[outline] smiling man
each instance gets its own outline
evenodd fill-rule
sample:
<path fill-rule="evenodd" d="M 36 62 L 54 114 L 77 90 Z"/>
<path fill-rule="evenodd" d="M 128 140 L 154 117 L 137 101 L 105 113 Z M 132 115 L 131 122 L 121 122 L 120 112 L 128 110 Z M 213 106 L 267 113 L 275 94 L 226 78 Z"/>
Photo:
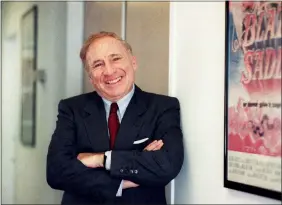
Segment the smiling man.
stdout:
<path fill-rule="evenodd" d="M 180 126 L 180 108 L 179 101 L 175 98 L 142 91 L 135 83 L 135 72 L 137 68 L 137 61 L 133 55 L 131 46 L 114 33 L 110 32 L 101 32 L 92 35 L 88 38 L 81 49 L 80 56 L 95 91 L 90 93 L 84 94 L 60 101 L 58 108 L 58 117 L 56 127 L 49 146 L 47 158 L 47 182 L 52 188 L 64 191 L 62 204 L 166 204 L 165 193 L 165 186 L 178 175 L 183 163 L 183 151 L 182 132 Z"/>

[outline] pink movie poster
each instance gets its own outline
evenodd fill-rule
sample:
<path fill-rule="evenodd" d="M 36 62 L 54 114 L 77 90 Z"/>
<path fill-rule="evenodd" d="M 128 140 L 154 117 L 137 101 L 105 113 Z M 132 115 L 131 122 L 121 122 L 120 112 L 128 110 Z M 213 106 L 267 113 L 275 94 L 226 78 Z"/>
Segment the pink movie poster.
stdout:
<path fill-rule="evenodd" d="M 227 6 L 226 67 L 226 110 L 225 171 L 225 186 L 281 200 L 281 81 L 282 33 L 282 4 L 278 1 L 269 2 L 263 1 L 254 1 L 250 2 L 229 2 Z"/>

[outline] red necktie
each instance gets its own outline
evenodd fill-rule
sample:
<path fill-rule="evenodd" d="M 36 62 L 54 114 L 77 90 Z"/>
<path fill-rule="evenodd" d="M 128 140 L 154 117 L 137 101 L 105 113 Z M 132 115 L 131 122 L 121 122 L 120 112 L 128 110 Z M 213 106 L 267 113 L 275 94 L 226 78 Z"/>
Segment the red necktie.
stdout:
<path fill-rule="evenodd" d="M 110 112 L 108 120 L 108 126 L 110 137 L 110 148 L 113 149 L 114 144 L 117 133 L 120 125 L 117 113 L 118 107 L 117 103 L 112 103 L 111 105 Z"/>

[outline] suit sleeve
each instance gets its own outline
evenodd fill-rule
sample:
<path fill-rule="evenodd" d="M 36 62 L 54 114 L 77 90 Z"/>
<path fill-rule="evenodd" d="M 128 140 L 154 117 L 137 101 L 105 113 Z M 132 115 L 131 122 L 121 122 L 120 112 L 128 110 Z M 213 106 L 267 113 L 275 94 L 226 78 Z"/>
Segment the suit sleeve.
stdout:
<path fill-rule="evenodd" d="M 119 177 L 124 179 L 129 180 L 141 185 L 152 186 L 162 186 L 166 185 L 177 176 L 181 169 L 184 157 L 183 144 L 183 137 L 180 125 L 180 108 L 179 101 L 175 98 L 167 103 L 166 101 L 166 109 L 164 109 L 158 118 L 155 130 L 155 139 L 162 139 L 165 145 L 160 150 L 156 151 L 112 151 L 111 175 L 115 177 Z"/>
<path fill-rule="evenodd" d="M 47 155 L 47 182 L 52 188 L 61 190 L 95 199 L 109 199 L 115 197 L 121 182 L 121 179 L 113 179 L 105 169 L 95 169 L 86 167 L 77 159 L 76 146 L 76 131 L 73 114 L 64 101 L 59 102 L 58 117 L 55 130 L 52 136 Z"/>

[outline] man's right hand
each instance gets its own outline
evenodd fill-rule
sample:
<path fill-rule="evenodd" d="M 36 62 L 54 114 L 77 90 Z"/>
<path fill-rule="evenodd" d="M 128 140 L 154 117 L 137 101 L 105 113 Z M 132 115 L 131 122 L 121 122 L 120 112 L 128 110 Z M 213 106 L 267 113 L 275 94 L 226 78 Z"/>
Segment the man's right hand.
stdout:
<path fill-rule="evenodd" d="M 144 148 L 144 151 L 156 151 L 161 149 L 161 148 L 164 144 L 162 140 L 155 140 Z M 126 180 L 124 180 L 123 183 L 123 189 L 132 188 L 138 187 L 139 185 L 133 182 Z"/>

